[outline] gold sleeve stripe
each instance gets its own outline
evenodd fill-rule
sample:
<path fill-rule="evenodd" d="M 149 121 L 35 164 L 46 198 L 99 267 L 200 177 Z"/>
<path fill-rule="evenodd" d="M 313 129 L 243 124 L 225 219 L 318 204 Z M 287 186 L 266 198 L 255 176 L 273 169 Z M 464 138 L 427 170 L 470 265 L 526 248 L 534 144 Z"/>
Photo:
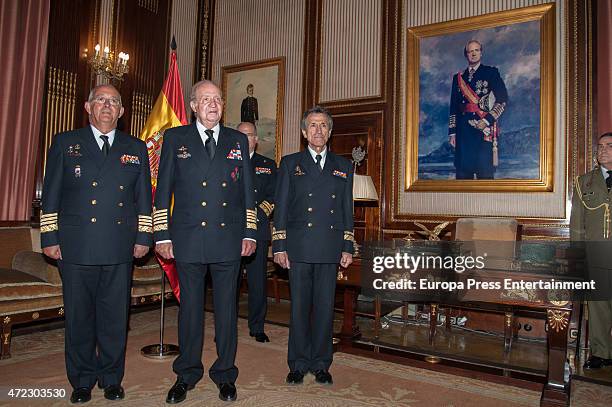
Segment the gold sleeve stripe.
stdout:
<path fill-rule="evenodd" d="M 274 208 L 274 204 L 269 203 L 268 201 L 264 200 L 259 205 L 259 207 L 263 210 L 267 217 L 268 216 L 269 217 L 272 212 Z"/>
<path fill-rule="evenodd" d="M 42 232 L 40 233 L 45 233 L 58 230 L 58 226 L 57 223 L 56 223 L 49 225 L 45 226 L 41 226 L 40 231 Z"/>
<path fill-rule="evenodd" d="M 139 215 L 138 218 L 138 230 L 139 232 L 148 233 L 153 233 L 152 221 L 152 217 L 147 215 Z"/>
<path fill-rule="evenodd" d="M 159 231 L 168 230 L 168 226 L 167 223 L 163 223 L 165 224 L 156 224 L 153 229 L 155 232 Z"/>
<path fill-rule="evenodd" d="M 247 229 L 250 229 L 257 230 L 257 224 L 254 222 L 247 222 L 246 225 Z"/>
<path fill-rule="evenodd" d="M 286 238 L 286 230 L 279 230 L 277 231 L 273 226 L 272 235 L 272 240 L 274 241 L 281 240 L 285 240 Z"/>
<path fill-rule="evenodd" d="M 351 231 L 345 231 L 344 234 L 344 240 L 353 241 L 355 241 L 354 237 L 354 233 Z"/>
<path fill-rule="evenodd" d="M 40 225 L 41 225 L 40 229 L 41 233 L 46 233 L 59 230 L 58 221 L 58 212 L 48 213 L 44 214 L 41 210 L 41 218 Z"/>

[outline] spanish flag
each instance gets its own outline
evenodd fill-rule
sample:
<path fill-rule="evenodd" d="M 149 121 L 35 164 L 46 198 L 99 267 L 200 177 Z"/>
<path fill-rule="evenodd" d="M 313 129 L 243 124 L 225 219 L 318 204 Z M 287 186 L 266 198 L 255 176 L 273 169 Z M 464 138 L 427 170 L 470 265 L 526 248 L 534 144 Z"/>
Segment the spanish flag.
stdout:
<path fill-rule="evenodd" d="M 179 72 L 176 61 L 176 44 L 173 37 L 171 48 L 169 71 L 161 92 L 148 118 L 139 138 L 146 142 L 150 164 L 153 198 L 155 195 L 159 164 L 164 133 L 166 129 L 188 124 L 187 120 Z M 180 300 L 180 290 L 175 261 L 164 259 L 156 253 L 157 259 L 165 272 L 170 283 L 176 299 Z"/>

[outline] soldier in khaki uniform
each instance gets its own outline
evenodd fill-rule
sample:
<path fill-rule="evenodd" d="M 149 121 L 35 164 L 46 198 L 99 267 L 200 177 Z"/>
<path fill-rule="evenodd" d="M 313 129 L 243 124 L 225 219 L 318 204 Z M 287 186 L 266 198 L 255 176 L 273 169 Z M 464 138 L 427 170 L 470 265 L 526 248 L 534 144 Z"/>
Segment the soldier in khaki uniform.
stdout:
<path fill-rule="evenodd" d="M 598 296 L 607 295 L 607 299 L 599 301 L 589 301 L 589 332 L 591 355 L 583 366 L 587 369 L 595 369 L 612 365 L 612 301 L 608 298 L 612 290 L 612 263 L 606 254 L 612 250 L 610 209 L 612 198 L 612 133 L 606 133 L 599 137 L 597 152 L 598 166 L 588 173 L 576 178 L 572 203 L 570 226 L 571 240 L 578 243 L 585 242 L 587 265 L 589 272 L 597 277 Z"/>

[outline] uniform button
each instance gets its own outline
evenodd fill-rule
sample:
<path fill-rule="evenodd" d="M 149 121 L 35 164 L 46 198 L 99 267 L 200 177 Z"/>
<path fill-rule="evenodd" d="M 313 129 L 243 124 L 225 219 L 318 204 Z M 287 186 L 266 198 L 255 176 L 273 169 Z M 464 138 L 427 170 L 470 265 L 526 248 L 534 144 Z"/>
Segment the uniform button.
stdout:
<path fill-rule="evenodd" d="M 96 222 L 96 218 L 94 216 L 92 219 L 91 217 L 91 222 L 94 223 Z"/>
<path fill-rule="evenodd" d="M 124 190 L 124 186 L 122 185 L 120 185 L 119 188 L 120 190 Z"/>
<path fill-rule="evenodd" d="M 221 223 L 220 225 L 221 227 L 225 227 L 225 223 Z"/>
<path fill-rule="evenodd" d="M 258 192 L 257 189 L 254 189 L 254 192 L 257 193 Z"/>
<path fill-rule="evenodd" d="M 255 203 L 257 206 L 259 202 L 257 201 L 255 201 Z"/>
<path fill-rule="evenodd" d="M 223 202 L 222 205 L 224 207 L 228 206 L 227 205 L 227 202 Z"/>
<path fill-rule="evenodd" d="M 202 184 L 203 187 L 206 187 L 207 186 L 207 182 L 205 181 L 203 181 Z"/>
<path fill-rule="evenodd" d="M 94 205 L 98 204 L 97 203 L 97 201 L 98 200 L 95 199 L 91 200 L 91 204 Z"/>
<path fill-rule="evenodd" d="M 331 224 L 330 229 L 334 229 L 334 226 L 332 225 Z"/>
<path fill-rule="evenodd" d="M 312 227 L 313 225 L 313 224 L 309 222 L 308 225 L 308 227 Z"/>
<path fill-rule="evenodd" d="M 334 211 L 333 208 L 332 210 L 331 208 L 330 213 L 332 213 L 333 215 Z"/>
<path fill-rule="evenodd" d="M 204 221 L 200 223 L 202 224 L 201 225 L 204 227 L 206 226 L 206 222 Z"/>
<path fill-rule="evenodd" d="M 310 206 L 307 210 L 309 211 L 307 212 L 312 212 L 313 210 L 312 206 L 311 208 Z"/>
<path fill-rule="evenodd" d="M 226 182 L 222 182 L 221 186 L 222 184 L 222 187 L 226 187 L 227 185 L 227 183 Z"/>
<path fill-rule="evenodd" d="M 121 221 L 117 221 L 117 224 L 120 225 L 123 223 Z"/>
<path fill-rule="evenodd" d="M 118 205 L 119 207 L 123 207 L 124 203 L 123 205 L 123 202 L 119 202 Z"/>
<path fill-rule="evenodd" d="M 98 183 L 95 181 L 93 181 L 92 184 L 93 187 L 97 187 Z"/>
<path fill-rule="evenodd" d="M 206 201 L 202 201 L 201 205 L 203 206 L 203 207 L 207 205 L 207 202 Z"/>
<path fill-rule="evenodd" d="M 334 195 L 333 193 L 331 196 L 332 199 L 335 199 L 336 197 L 335 193 Z"/>
<path fill-rule="evenodd" d="M 308 196 L 311 197 L 314 195 L 311 193 L 309 193 Z"/>

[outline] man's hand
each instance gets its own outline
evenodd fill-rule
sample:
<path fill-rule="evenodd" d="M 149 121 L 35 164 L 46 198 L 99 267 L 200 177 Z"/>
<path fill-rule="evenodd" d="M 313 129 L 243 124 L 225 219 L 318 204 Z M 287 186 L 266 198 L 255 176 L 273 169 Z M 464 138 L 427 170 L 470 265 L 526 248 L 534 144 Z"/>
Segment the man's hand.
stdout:
<path fill-rule="evenodd" d="M 171 242 L 167 242 L 165 243 L 160 243 L 156 244 L 155 249 L 156 252 L 165 259 L 169 260 L 174 258 L 173 250 L 173 246 Z"/>
<path fill-rule="evenodd" d="M 62 258 L 60 247 L 59 245 L 54 245 L 47 247 L 43 248 L 43 253 L 50 258 L 57 260 L 61 260 Z"/>
<path fill-rule="evenodd" d="M 456 147 L 456 138 L 455 134 L 453 134 L 449 136 L 449 143 L 452 147 Z"/>
<path fill-rule="evenodd" d="M 143 245 L 137 244 L 134 245 L 133 253 L 133 257 L 137 258 L 141 258 L 149 251 L 149 247 Z"/>
<path fill-rule="evenodd" d="M 344 268 L 346 268 L 353 262 L 353 258 L 352 254 L 346 252 L 342 252 L 342 256 L 340 261 L 340 265 Z"/>
<path fill-rule="evenodd" d="M 274 254 L 274 262 L 278 264 L 283 268 L 288 269 L 290 269 L 290 262 L 288 257 L 287 252 L 280 252 Z"/>
<path fill-rule="evenodd" d="M 246 257 L 250 256 L 255 252 L 256 248 L 256 242 L 248 239 L 243 239 L 242 242 L 242 249 L 241 256 L 246 256 Z"/>

